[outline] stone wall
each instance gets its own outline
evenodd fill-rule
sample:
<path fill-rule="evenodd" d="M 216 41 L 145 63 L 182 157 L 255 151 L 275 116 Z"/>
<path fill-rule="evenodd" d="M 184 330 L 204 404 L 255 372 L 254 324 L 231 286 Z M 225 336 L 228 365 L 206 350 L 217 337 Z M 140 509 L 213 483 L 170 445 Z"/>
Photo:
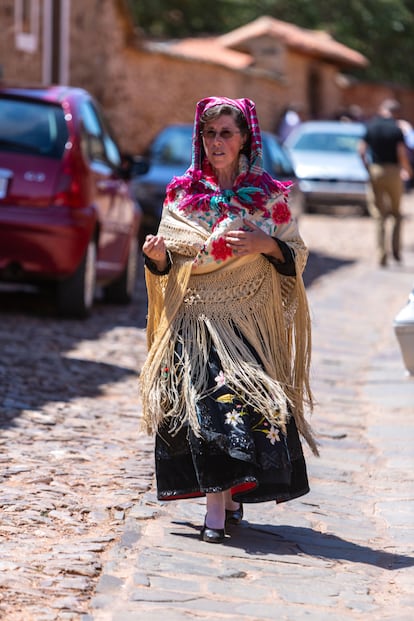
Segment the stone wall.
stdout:
<path fill-rule="evenodd" d="M 258 76 L 251 72 L 235 72 L 228 68 L 201 61 L 193 61 L 153 52 L 147 52 L 131 48 L 125 48 L 111 58 L 110 65 L 107 69 L 107 83 L 99 98 L 105 109 L 110 122 L 124 149 L 136 153 L 142 153 L 159 129 L 170 123 L 193 122 L 196 102 L 201 98 L 214 95 L 221 95 L 231 97 L 249 97 L 256 101 L 261 123 L 264 129 L 273 129 L 281 106 L 287 99 L 286 89 L 268 77 Z"/>
<path fill-rule="evenodd" d="M 0 44 L 0 60 L 1 72 L 0 77 L 5 81 L 40 84 L 42 79 L 42 2 L 39 3 L 40 16 L 39 19 L 39 34 L 37 44 L 37 49 L 33 52 L 17 51 L 15 41 L 14 4 L 14 0 L 1 0 L 0 7 L 0 25 L 1 29 Z"/>
<path fill-rule="evenodd" d="M 134 153 L 142 153 L 158 131 L 168 123 L 193 121 L 196 101 L 209 95 L 225 95 L 231 97 L 250 97 L 257 101 L 262 124 L 273 129 L 278 112 L 277 101 L 287 98 L 286 89 L 267 76 L 259 77 L 249 72 L 235 72 L 228 68 L 204 61 L 189 60 L 178 56 L 171 56 L 156 52 L 145 51 L 129 29 L 116 2 L 105 0 L 97 18 L 95 7 L 86 5 L 83 0 L 72 0 L 72 18 L 70 84 L 88 88 L 101 103 L 117 138 L 124 150 Z"/>
<path fill-rule="evenodd" d="M 102 105 L 122 149 L 134 153 L 143 153 L 155 134 L 168 123 L 193 121 L 196 101 L 207 96 L 249 97 L 256 102 L 260 122 L 263 129 L 274 131 L 281 110 L 290 103 L 301 105 L 303 118 L 332 118 L 340 108 L 358 103 L 367 117 L 374 113 L 380 101 L 387 96 L 397 97 L 403 104 L 402 116 L 414 123 L 414 91 L 387 87 L 340 81 L 337 67 L 304 55 L 285 50 L 283 55 L 284 71 L 282 76 L 257 68 L 239 71 L 204 60 L 194 60 L 146 50 L 134 32 L 123 0 L 102 0 L 98 1 L 71 0 L 69 84 L 87 88 Z M 0 63 L 5 81 L 20 81 L 40 84 L 42 79 L 42 15 L 40 15 L 38 49 L 33 53 L 16 51 L 14 29 L 14 0 L 2 0 L 0 7 L 2 34 L 0 38 Z M 312 106 L 310 94 L 313 88 L 315 92 Z M 43 4 L 40 0 L 40 12 Z"/>
<path fill-rule="evenodd" d="M 354 104 L 360 106 L 364 117 L 368 118 L 377 112 L 378 107 L 383 100 L 387 98 L 395 98 L 401 103 L 401 117 L 414 125 L 414 90 L 395 85 L 379 84 L 371 83 L 352 82 L 344 85 L 342 92 L 342 98 L 345 106 L 349 106 Z"/>
<path fill-rule="evenodd" d="M 110 123 L 123 149 L 135 153 L 142 153 L 156 133 L 166 124 L 174 122 L 193 122 L 196 101 L 209 95 L 224 95 L 230 97 L 249 97 L 256 102 L 262 129 L 274 130 L 281 110 L 294 100 L 307 112 L 307 72 L 309 58 L 284 51 L 285 73 L 282 79 L 262 69 L 238 71 L 203 60 L 193 60 L 144 50 L 134 33 L 121 0 L 101 0 L 97 11 L 96 1 L 71 0 L 69 84 L 89 89 L 103 106 Z M 6 81 L 17 79 L 42 83 L 41 47 L 36 54 L 23 54 L 14 52 L 13 11 L 13 0 L 3 0 L 2 11 L 7 24 L 7 35 L 0 43 L 0 59 L 4 59 Z"/>
<path fill-rule="evenodd" d="M 119 8 L 119 3 L 114 0 L 100 0 L 98 9 L 96 1 L 72 0 L 71 5 L 70 56 L 70 67 L 69 72 L 71 85 L 81 86 L 91 91 L 98 100 L 103 101 L 107 98 L 113 86 L 112 81 L 114 72 L 123 69 L 124 58 L 123 53 L 129 41 L 132 32 L 125 23 L 122 12 Z"/>

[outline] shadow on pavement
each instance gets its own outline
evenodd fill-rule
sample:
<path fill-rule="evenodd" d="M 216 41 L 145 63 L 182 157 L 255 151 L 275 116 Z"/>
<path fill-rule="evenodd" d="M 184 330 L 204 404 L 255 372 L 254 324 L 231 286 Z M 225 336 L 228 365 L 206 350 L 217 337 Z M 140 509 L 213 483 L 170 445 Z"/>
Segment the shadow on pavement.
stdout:
<path fill-rule="evenodd" d="M 396 570 L 414 566 L 414 557 L 387 552 L 350 542 L 335 535 L 322 533 L 309 528 L 286 525 L 274 525 L 256 524 L 249 522 L 228 530 L 229 535 L 222 545 L 244 550 L 247 555 L 257 556 L 275 555 L 280 556 L 305 555 L 332 560 L 340 560 L 370 565 L 389 570 Z M 189 522 L 179 521 L 173 521 L 177 526 L 189 528 L 195 532 L 170 531 L 172 535 L 188 539 L 199 539 L 201 528 Z"/>
<path fill-rule="evenodd" d="M 368 564 L 390 570 L 395 570 L 414 566 L 414 557 L 390 553 L 347 541 L 335 535 L 322 533 L 306 527 L 264 525 L 250 524 L 246 527 L 233 530 L 226 544 L 238 548 L 244 549 L 247 554 L 258 554 L 262 555 L 275 554 L 279 555 L 290 554 L 305 554 L 333 560 L 343 560 L 356 563 Z"/>
<path fill-rule="evenodd" d="M 0 316 L 4 316 L 7 320 L 7 316 L 25 316 L 47 321 L 56 321 L 63 325 L 66 320 L 69 325 L 85 326 L 85 331 L 90 330 L 93 339 L 95 323 L 100 329 L 103 322 L 107 326 L 118 325 L 120 320 L 122 325 L 126 324 L 140 328 L 144 328 L 146 323 L 147 303 L 142 261 L 138 266 L 138 271 L 134 299 L 130 305 L 113 305 L 104 303 L 98 293 L 90 318 L 86 319 L 75 319 L 68 321 L 57 314 L 55 303 L 55 294 L 52 286 L 35 286 L 22 284 L 0 283 Z"/>
<path fill-rule="evenodd" d="M 334 271 L 353 264 L 354 260 L 344 259 L 340 259 L 335 257 L 312 251 L 310 251 L 307 264 L 303 276 L 305 286 L 310 287 L 317 279 Z"/>
<path fill-rule="evenodd" d="M 132 375 L 138 376 L 138 362 L 135 368 L 133 360 L 137 357 L 139 345 L 138 336 L 134 329 L 145 327 L 147 307 L 142 271 L 138 277 L 134 301 L 128 306 L 109 305 L 98 300 L 89 318 L 84 320 L 58 318 L 55 311 L 52 292 L 31 287 L 0 287 L 0 428 L 9 428 L 25 409 L 40 410 L 47 402 L 68 402 L 79 397 L 92 397 L 100 395 L 105 384 L 119 382 Z M 85 343 L 86 357 L 73 351 L 81 343 Z M 132 328 L 132 332 L 125 335 L 116 333 L 119 328 Z M 129 361 L 123 365 L 124 354 Z M 98 344 L 102 338 L 102 347 Z M 112 352 L 117 352 L 118 358 Z"/>

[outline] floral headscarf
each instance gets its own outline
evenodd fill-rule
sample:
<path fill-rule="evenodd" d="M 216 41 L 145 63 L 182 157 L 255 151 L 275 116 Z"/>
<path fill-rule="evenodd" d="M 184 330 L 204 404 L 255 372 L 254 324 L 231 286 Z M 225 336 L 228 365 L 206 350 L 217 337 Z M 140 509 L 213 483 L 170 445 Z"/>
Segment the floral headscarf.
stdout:
<path fill-rule="evenodd" d="M 167 189 L 167 201 L 173 201 L 177 192 L 183 191 L 186 197 L 180 201 L 182 211 L 206 211 L 213 207 L 222 205 L 231 209 L 229 203 L 232 198 L 232 207 L 236 203 L 250 211 L 263 210 L 266 218 L 270 216 L 265 206 L 269 198 L 276 193 L 286 197 L 291 183 L 278 181 L 263 170 L 263 163 L 261 135 L 254 102 L 248 98 L 238 99 L 231 99 L 223 97 L 209 97 L 197 102 L 193 133 L 193 145 L 191 165 L 183 176 L 173 178 Z M 240 171 L 232 190 L 221 190 L 217 185 L 212 168 L 207 159 L 203 157 L 201 130 L 201 118 L 204 112 L 211 108 L 220 105 L 228 105 L 241 111 L 245 118 L 250 132 L 251 145 L 249 161 L 245 156 L 241 156 Z M 287 210 L 283 219 L 289 219 L 290 214 Z"/>

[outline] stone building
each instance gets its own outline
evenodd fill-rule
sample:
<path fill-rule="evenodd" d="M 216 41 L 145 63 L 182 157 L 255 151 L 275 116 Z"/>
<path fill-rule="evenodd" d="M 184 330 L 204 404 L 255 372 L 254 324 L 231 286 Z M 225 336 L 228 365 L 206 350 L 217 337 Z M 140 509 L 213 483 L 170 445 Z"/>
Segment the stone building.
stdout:
<path fill-rule="evenodd" d="M 18 82 L 42 85 L 61 83 L 87 88 L 101 103 L 124 150 L 140 154 L 160 128 L 171 122 L 192 122 L 196 100 L 206 96 L 250 97 L 255 100 L 263 129 L 273 130 L 281 110 L 289 103 L 299 104 L 306 118 L 329 118 L 348 102 L 341 77 L 343 70 L 365 66 L 369 61 L 360 54 L 335 41 L 326 33 L 305 30 L 269 17 L 263 17 L 220 37 L 182 40 L 173 42 L 155 43 L 137 35 L 125 0 L 3 0 L 0 4 L 0 74 L 5 84 Z"/>

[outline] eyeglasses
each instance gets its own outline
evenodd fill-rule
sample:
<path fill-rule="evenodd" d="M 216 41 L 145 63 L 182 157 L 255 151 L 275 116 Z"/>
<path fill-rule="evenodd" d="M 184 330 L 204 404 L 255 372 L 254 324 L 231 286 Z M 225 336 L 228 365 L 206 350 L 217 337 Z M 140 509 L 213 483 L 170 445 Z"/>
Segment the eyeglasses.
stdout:
<path fill-rule="evenodd" d="M 201 132 L 201 134 L 206 140 L 211 141 L 215 140 L 217 136 L 221 139 L 226 141 L 231 139 L 235 134 L 242 133 L 237 130 L 233 131 L 228 129 L 224 129 L 217 132 L 211 129 Z"/>

